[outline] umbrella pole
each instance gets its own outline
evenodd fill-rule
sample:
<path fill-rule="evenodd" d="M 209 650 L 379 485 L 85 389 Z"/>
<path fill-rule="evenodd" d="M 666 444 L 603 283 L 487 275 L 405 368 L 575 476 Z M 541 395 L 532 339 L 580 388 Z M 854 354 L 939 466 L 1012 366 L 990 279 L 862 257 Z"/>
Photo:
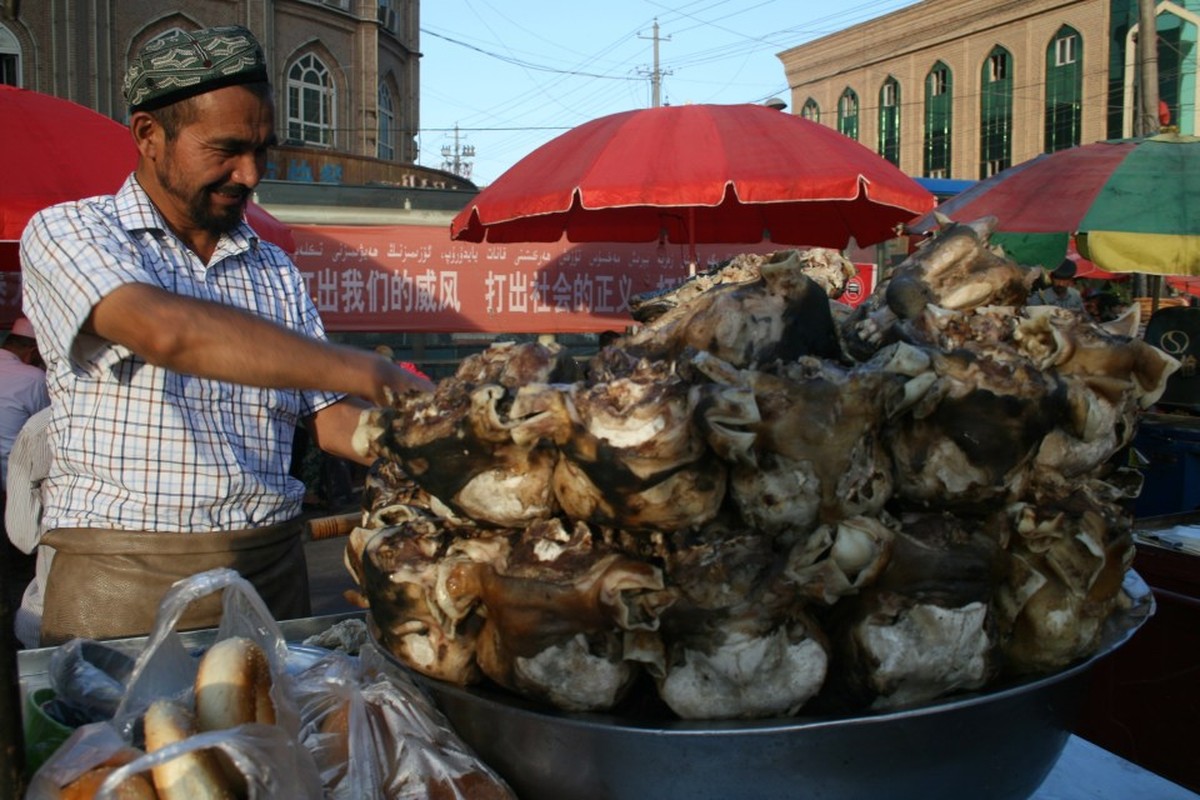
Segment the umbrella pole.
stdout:
<path fill-rule="evenodd" d="M 695 242 L 695 231 L 694 208 L 688 207 L 688 220 L 687 225 L 688 229 L 689 251 L 689 277 L 694 276 L 697 270 L 697 260 Z"/>

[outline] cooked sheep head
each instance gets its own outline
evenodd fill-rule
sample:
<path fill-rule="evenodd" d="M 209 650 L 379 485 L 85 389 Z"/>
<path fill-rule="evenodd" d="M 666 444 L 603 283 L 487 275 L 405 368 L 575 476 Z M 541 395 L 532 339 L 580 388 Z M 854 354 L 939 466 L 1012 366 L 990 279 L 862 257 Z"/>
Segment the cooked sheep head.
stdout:
<path fill-rule="evenodd" d="M 1047 436 L 1037 455 L 1037 468 L 1068 480 L 1093 475 L 1134 438 L 1138 413 L 1156 402 L 1165 390 L 1168 377 L 1180 367 L 1180 362 L 1144 341 L 1112 333 L 1099 325 L 1052 307 L 1028 308 L 1027 316 L 1014 332 L 1014 341 L 1034 364 L 1059 376 L 1067 392 L 1067 419 Z"/>
<path fill-rule="evenodd" d="M 576 522 L 569 531 L 558 519 L 531 524 L 516 540 L 504 563 L 479 573 L 479 594 L 486 616 L 478 638 L 477 659 L 480 669 L 497 683 L 568 710 L 608 710 L 621 699 L 636 673 L 636 665 L 626 660 L 623 647 L 624 631 L 656 631 L 662 608 L 674 600 L 664 587 L 661 570 L 645 561 L 629 558 L 596 541 L 586 523 Z"/>
<path fill-rule="evenodd" d="M 678 593 L 678 600 L 662 614 L 663 661 L 648 668 L 658 683 L 659 695 L 677 715 L 686 719 L 736 719 L 794 714 L 821 689 L 828 667 L 828 646 L 821 628 L 805 613 L 767 538 L 750 531 L 732 531 L 717 523 L 694 535 L 677 535 L 667 559 L 668 582 Z"/>
<path fill-rule="evenodd" d="M 1043 493 L 1036 504 L 1016 503 L 1010 511 L 1016 533 L 1012 545 L 1013 571 L 996 592 L 1007 632 L 1003 648 L 1010 670 L 1020 673 L 1056 670 L 1093 651 L 1102 631 L 1103 622 L 1121 601 L 1122 578 L 1133 561 L 1132 520 L 1115 499 L 1113 489 L 1101 481 L 1090 480 L 1066 487 L 1058 498 Z"/>
<path fill-rule="evenodd" d="M 477 384 L 454 376 L 442 381 L 433 396 L 400 396 L 391 408 L 366 410 L 355 434 L 356 447 L 362 454 L 375 454 L 398 462 L 409 477 L 458 515 L 502 527 L 520 527 L 532 520 L 551 517 L 557 510 L 550 479 L 559 456 L 555 441 L 563 436 L 564 417 L 557 387 L 540 383 L 515 390 L 498 383 Z M 530 396 L 536 392 L 548 395 L 543 401 Z"/>
<path fill-rule="evenodd" d="M 755 280 L 737 283 L 720 283 L 653 318 L 637 333 L 625 337 L 623 345 L 632 355 L 653 360 L 673 360 L 688 347 L 708 352 L 739 367 L 761 364 L 780 359 L 790 361 L 804 354 L 837 359 L 841 355 L 828 297 L 822 286 L 806 274 L 804 260 L 794 251 L 789 251 L 777 261 L 767 261 L 759 267 L 759 277 Z"/>
<path fill-rule="evenodd" d="M 992 350 L 963 348 L 947 352 L 933 349 L 929 353 L 936 380 L 906 414 L 900 414 L 889 421 L 883 435 L 895 467 L 897 498 L 909 507 L 950 509 L 1001 504 L 1021 493 L 1029 481 L 1034 458 L 1043 439 L 1066 417 L 1065 393 L 1060 383 L 1022 359 L 1005 357 L 1002 346 Z"/>
<path fill-rule="evenodd" d="M 866 300 L 846 320 L 840 330 L 847 353 L 856 360 L 865 360 L 880 348 L 900 338 L 902 321 L 917 319 L 930 305 L 950 310 L 965 311 L 987 306 L 1023 306 L 1037 275 L 1035 271 L 1024 268 L 993 250 L 987 243 L 996 221 L 992 216 L 970 223 L 948 223 L 885 277 Z"/>
<path fill-rule="evenodd" d="M 860 593 L 841 600 L 833 610 L 839 621 L 833 625 L 836 651 L 841 659 L 832 690 L 852 699 L 851 705 L 867 704 L 876 709 L 895 709 L 929 701 L 954 691 L 980 688 L 999 672 L 995 614 L 992 610 L 994 588 L 1006 573 L 1008 559 L 1003 547 L 1006 520 L 998 513 L 982 519 L 959 518 L 944 514 L 905 514 L 893 541 L 889 561 L 872 586 Z"/>
<path fill-rule="evenodd" d="M 568 517 L 614 528 L 670 531 L 704 523 L 715 515 L 726 493 L 726 470 L 694 432 L 691 387 L 663 363 L 643 362 L 637 374 L 594 385 L 575 384 L 566 389 L 574 426 L 560 446 L 561 456 L 553 475 L 554 494 Z"/>
<path fill-rule="evenodd" d="M 905 395 L 928 366 L 928 359 L 908 359 L 894 347 L 869 364 L 847 370 L 831 362 L 806 357 L 790 364 L 775 364 L 768 370 L 740 370 L 706 353 L 697 354 L 691 364 L 722 387 L 731 404 L 739 388 L 751 395 L 755 414 L 738 415 L 714 406 L 701 425 L 715 451 L 731 461 L 730 492 L 747 524 L 764 534 L 774 535 L 787 531 L 806 533 L 821 523 L 880 511 L 892 494 L 892 465 L 879 435 L 885 421 L 916 400 Z"/>
<path fill-rule="evenodd" d="M 364 588 L 370 600 L 372 616 L 380 631 L 381 641 L 404 663 L 427 675 L 461 685 L 477 681 L 476 641 L 484 621 L 478 611 L 480 596 L 480 573 L 504 562 L 509 546 L 507 538 L 430 518 L 419 518 L 378 531 L 367 543 L 363 553 Z"/>
<path fill-rule="evenodd" d="M 796 587 L 798 594 L 830 607 L 842 597 L 855 594 L 872 585 L 889 563 L 895 533 L 881 519 L 871 516 L 856 516 L 831 524 L 822 525 L 794 543 L 787 557 L 784 574 Z"/>

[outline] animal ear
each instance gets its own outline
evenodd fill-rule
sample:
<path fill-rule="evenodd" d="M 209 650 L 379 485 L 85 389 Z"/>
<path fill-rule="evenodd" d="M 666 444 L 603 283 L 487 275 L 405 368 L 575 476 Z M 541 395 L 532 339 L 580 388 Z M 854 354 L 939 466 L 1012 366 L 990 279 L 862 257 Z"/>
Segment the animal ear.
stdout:
<path fill-rule="evenodd" d="M 953 220 L 949 217 L 941 212 L 935 210 L 933 213 L 936 221 L 937 221 L 939 228 L 947 227 L 953 224 Z"/>
<path fill-rule="evenodd" d="M 998 218 L 989 214 L 968 224 L 976 233 L 982 241 L 987 241 L 994 230 L 998 222 Z"/>

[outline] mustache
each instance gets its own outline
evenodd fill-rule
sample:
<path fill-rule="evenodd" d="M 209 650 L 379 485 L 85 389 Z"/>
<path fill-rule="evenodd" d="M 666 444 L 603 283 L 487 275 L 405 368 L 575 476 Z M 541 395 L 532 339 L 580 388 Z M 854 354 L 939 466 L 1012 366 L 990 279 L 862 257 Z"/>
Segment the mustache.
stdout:
<path fill-rule="evenodd" d="M 226 184 L 220 186 L 212 187 L 210 191 L 224 195 L 238 198 L 239 199 L 245 199 L 250 196 L 251 192 L 250 188 L 239 184 Z"/>

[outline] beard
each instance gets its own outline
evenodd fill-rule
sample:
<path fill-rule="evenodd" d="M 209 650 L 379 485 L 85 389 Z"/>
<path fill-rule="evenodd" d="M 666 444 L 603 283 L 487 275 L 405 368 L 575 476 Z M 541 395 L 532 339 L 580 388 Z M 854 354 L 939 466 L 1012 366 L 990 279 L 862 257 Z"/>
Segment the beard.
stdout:
<path fill-rule="evenodd" d="M 171 159 L 158 167 L 158 179 L 163 188 L 186 207 L 190 218 L 195 225 L 208 233 L 219 235 L 231 232 L 241 223 L 246 206 L 250 196 L 250 189 L 242 185 L 230 183 L 219 186 L 210 185 L 194 190 L 184 186 L 177 180 L 178 173 L 171 169 Z M 215 206 L 211 201 L 212 194 L 225 194 L 239 197 L 240 201 L 237 205 Z"/>

